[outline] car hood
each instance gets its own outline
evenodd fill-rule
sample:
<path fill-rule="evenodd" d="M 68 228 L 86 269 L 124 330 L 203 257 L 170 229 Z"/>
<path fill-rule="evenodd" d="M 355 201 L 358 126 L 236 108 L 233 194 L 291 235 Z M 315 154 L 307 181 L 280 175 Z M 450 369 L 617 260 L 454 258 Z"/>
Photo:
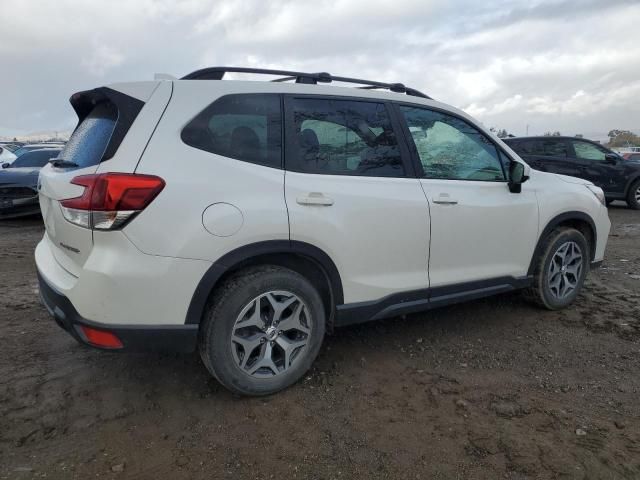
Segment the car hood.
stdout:
<path fill-rule="evenodd" d="M 558 174 L 554 174 L 556 177 L 565 182 L 568 183 L 583 185 L 591 185 L 594 184 L 590 181 L 580 178 L 564 175 Z"/>
<path fill-rule="evenodd" d="M 0 170 L 0 184 L 10 184 L 33 185 L 37 184 L 40 168 L 28 167 L 23 168 L 8 168 Z"/>

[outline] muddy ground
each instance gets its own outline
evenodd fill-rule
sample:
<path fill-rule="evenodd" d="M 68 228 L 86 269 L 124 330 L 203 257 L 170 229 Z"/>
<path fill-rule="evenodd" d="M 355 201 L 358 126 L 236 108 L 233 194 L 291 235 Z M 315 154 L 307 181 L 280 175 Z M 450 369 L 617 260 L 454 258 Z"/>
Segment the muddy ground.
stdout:
<path fill-rule="evenodd" d="M 210 378 L 196 355 L 122 355 L 95 351 L 79 345 L 53 322 L 39 304 L 32 252 L 44 229 L 38 219 L 5 221 L 0 224 L 0 478 L 118 478 L 163 479 L 214 478 L 301 479 L 398 478 L 417 479 L 640 478 L 640 213 L 621 206 L 609 210 L 614 225 L 604 267 L 591 275 L 586 289 L 573 308 L 553 314 L 525 303 L 518 294 L 510 294 L 409 317 L 343 329 L 328 339 L 312 371 L 298 385 L 270 398 L 252 399 L 234 397 Z"/>

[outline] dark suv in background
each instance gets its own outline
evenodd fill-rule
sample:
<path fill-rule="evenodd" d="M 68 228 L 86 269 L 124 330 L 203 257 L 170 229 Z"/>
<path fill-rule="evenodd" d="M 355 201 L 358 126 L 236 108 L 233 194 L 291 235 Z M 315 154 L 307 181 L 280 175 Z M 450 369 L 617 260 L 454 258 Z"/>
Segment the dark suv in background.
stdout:
<path fill-rule="evenodd" d="M 604 190 L 608 203 L 614 200 L 625 200 L 631 208 L 640 209 L 640 161 L 627 159 L 595 142 L 577 137 L 547 136 L 540 137 L 520 137 L 504 139 L 506 143 L 522 157 L 532 168 L 542 171 L 582 178 L 590 181 Z"/>

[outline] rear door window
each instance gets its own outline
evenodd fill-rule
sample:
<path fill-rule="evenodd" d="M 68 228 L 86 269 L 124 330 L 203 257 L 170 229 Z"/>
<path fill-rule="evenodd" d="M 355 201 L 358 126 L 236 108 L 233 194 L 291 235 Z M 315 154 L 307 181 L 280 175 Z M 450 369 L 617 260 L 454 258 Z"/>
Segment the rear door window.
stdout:
<path fill-rule="evenodd" d="M 404 177 L 405 173 L 400 150 L 387 108 L 383 103 L 315 97 L 316 98 L 291 98 L 287 100 L 288 114 L 286 169 L 308 173 L 385 177 Z"/>
<path fill-rule="evenodd" d="M 97 105 L 78 126 L 73 133 L 58 157 L 63 160 L 75 163 L 81 168 L 92 166 L 99 164 L 108 145 L 114 131 L 118 117 L 118 112 L 116 107 L 112 103 L 106 102 Z"/>
<path fill-rule="evenodd" d="M 278 168 L 282 167 L 282 121 L 280 95 L 274 94 L 235 94 L 222 97 L 214 102 L 187 124 L 181 134 L 182 141 L 192 147 L 212 153 L 252 163 Z"/>
<path fill-rule="evenodd" d="M 531 154 L 548 157 L 561 157 L 566 158 L 568 155 L 568 150 L 567 141 L 560 139 L 550 139 L 544 139 L 536 140 L 531 142 Z"/>

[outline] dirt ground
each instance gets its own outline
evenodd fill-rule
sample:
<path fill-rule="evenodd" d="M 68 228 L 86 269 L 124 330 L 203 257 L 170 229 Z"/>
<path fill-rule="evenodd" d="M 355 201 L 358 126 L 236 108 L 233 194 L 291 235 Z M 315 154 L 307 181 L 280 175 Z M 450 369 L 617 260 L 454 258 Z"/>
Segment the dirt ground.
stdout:
<path fill-rule="evenodd" d="M 38 302 L 32 250 L 44 231 L 38 218 L 0 222 L 0 478 L 93 478 L 188 479 L 192 478 L 321 479 L 379 478 L 418 479 L 640 478 L 640 214 L 621 205 L 610 208 L 613 226 L 604 267 L 590 275 L 588 286 L 572 309 L 554 313 L 531 307 L 515 293 L 417 315 L 343 329 L 327 339 L 316 365 L 303 381 L 283 393 L 259 400 L 234 397 L 210 378 L 196 355 L 129 355 L 105 353 L 80 346 L 53 322 Z"/>

